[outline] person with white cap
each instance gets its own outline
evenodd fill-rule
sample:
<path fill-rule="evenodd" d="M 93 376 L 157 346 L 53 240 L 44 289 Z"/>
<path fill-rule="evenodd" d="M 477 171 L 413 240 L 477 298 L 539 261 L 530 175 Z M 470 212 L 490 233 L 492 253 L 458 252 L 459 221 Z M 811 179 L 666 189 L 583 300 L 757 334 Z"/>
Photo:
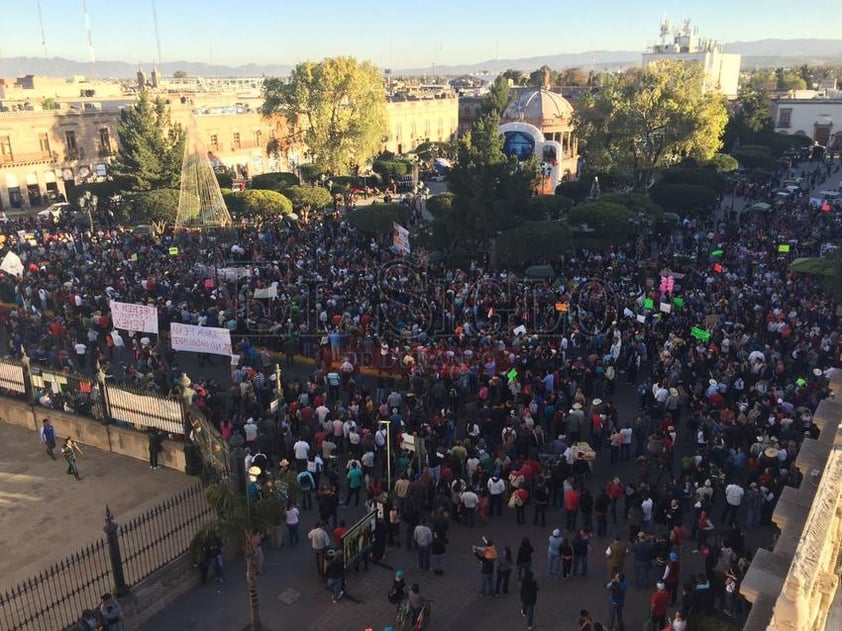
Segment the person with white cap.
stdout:
<path fill-rule="evenodd" d="M 650 599 L 649 606 L 649 614 L 653 624 L 652 628 L 659 630 L 663 629 L 667 623 L 667 614 L 670 602 L 670 595 L 666 588 L 664 581 L 658 581 L 656 588 Z"/>
<path fill-rule="evenodd" d="M 558 578 L 560 574 L 560 565 L 561 547 L 563 540 L 560 529 L 557 528 L 552 531 L 552 533 L 548 539 L 548 575 L 552 578 Z"/>

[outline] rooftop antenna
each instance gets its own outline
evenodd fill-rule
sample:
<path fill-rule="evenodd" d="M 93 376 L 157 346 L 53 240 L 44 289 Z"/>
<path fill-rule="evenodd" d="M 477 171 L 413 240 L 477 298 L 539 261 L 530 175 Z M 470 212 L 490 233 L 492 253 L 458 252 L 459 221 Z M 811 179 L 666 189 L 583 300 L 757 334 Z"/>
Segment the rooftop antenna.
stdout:
<path fill-rule="evenodd" d="M 158 63 L 162 63 L 161 43 L 160 39 L 157 16 L 156 5 L 155 0 L 151 0 L 153 19 L 155 33 L 157 54 L 157 59 Z"/>
<path fill-rule="evenodd" d="M 82 4 L 83 10 L 89 50 L 90 61 L 92 69 L 92 73 L 95 78 L 96 75 L 95 58 L 90 21 L 87 6 L 86 0 L 82 0 Z"/>
<path fill-rule="evenodd" d="M 37 8 L 40 26 L 41 37 L 42 39 L 42 45 L 44 52 L 45 59 L 49 59 L 48 51 L 46 41 L 44 25 L 40 0 L 37 0 Z"/>

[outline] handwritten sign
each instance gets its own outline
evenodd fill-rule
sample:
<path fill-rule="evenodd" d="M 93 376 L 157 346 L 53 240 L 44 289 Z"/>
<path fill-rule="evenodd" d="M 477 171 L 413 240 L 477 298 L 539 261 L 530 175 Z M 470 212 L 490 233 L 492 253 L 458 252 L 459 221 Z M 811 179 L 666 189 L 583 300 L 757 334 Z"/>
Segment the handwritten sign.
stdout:
<path fill-rule="evenodd" d="M 113 301 L 110 301 L 110 307 L 112 320 L 114 328 L 137 332 L 158 333 L 158 313 L 157 308 L 153 305 L 136 304 Z"/>
<path fill-rule="evenodd" d="M 173 350 L 225 355 L 230 357 L 232 353 L 230 332 L 228 328 L 208 327 L 203 327 L 178 323 L 171 323 L 171 345 Z"/>

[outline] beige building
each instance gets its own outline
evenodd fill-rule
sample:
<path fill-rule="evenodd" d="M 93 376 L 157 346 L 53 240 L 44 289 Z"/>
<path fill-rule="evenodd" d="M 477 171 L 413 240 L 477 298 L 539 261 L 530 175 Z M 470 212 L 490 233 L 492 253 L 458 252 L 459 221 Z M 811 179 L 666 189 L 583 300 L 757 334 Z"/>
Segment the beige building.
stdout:
<path fill-rule="evenodd" d="M 458 131 L 459 113 L 459 100 L 454 95 L 443 98 L 429 98 L 413 100 L 389 100 L 386 105 L 388 124 L 388 131 L 384 139 L 383 150 L 398 154 L 411 152 L 419 145 L 426 142 L 448 142 L 455 138 Z"/>
<path fill-rule="evenodd" d="M 29 76 L 14 80 L 0 80 L 3 97 L 0 101 L 0 210 L 38 208 L 68 196 L 68 184 L 77 184 L 108 176 L 111 162 L 117 152 L 120 109 L 131 105 L 136 96 L 122 93 L 122 87 L 115 83 L 117 91 L 111 98 L 100 98 L 105 91 L 100 84 Z M 272 171 L 293 171 L 303 162 L 304 147 L 291 148 L 283 155 L 270 157 L 265 150 L 276 131 L 275 123 L 260 115 L 261 97 L 242 89 L 243 85 L 253 88 L 253 83 L 236 82 L 236 90 L 213 92 L 208 85 L 206 91 L 179 94 L 161 89 L 157 93 L 169 103 L 173 120 L 187 127 L 194 126 L 215 168 L 227 167 L 239 178 Z M 458 99 L 440 94 L 438 98 L 413 98 L 387 101 L 388 128 L 384 134 L 383 149 L 399 154 L 409 152 L 425 141 L 447 142 L 456 136 L 458 124 Z M 53 99 L 58 109 L 44 110 L 41 103 L 47 98 Z M 84 85 L 93 85 L 94 96 L 82 96 L 80 91 Z"/>

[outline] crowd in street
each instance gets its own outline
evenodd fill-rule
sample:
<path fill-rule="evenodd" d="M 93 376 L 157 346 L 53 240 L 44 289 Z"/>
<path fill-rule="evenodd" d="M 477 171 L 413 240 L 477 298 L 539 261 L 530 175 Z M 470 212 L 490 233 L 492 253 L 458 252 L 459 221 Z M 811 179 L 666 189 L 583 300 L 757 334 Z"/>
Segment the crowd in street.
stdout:
<path fill-rule="evenodd" d="M 296 492 L 286 514 L 290 542 L 311 500 L 321 520 L 306 536 L 316 555 L 316 571 L 330 583 L 335 603 L 342 599 L 339 504 L 368 502 L 381 508 L 374 559 L 391 543 L 418 549 L 418 567 L 447 577 L 446 550 L 450 528 L 479 528 L 490 520 L 510 520 L 513 534 L 527 521 L 547 527 L 546 540 L 498 547 L 487 539 L 473 551 L 480 563 L 479 596 L 488 598 L 517 588 L 529 629 L 540 616 L 539 600 L 561 581 L 597 576 L 607 595 L 605 612 L 581 612 L 578 629 L 621 628 L 627 594 L 638 591 L 650 598 L 650 628 L 682 630 L 692 617 L 721 610 L 738 620 L 745 612 L 738 586 L 752 556 L 744 533 L 767 525 L 783 488 L 801 483 L 794 462 L 804 436 L 817 434 L 811 418 L 840 352 L 837 311 L 815 278 L 787 271 L 795 256 L 817 256 L 823 244 L 841 233 L 839 214 L 812 207 L 807 195 L 791 197 L 766 214 L 743 213 L 740 222 L 694 219 L 669 232 L 641 237 L 630 245 L 568 255 L 559 278 L 531 281 L 480 262 L 456 270 L 423 256 L 399 257 L 386 243 L 353 230 L 340 214 L 297 229 L 269 225 L 226 237 L 194 234 L 168 243 L 116 227 L 87 238 L 62 223 L 19 235 L 20 226 L 4 226 L 6 241 L 27 266 L 22 276 L 0 278 L 1 319 L 13 357 L 25 348 L 32 361 L 77 372 L 99 363 L 112 376 L 114 356 L 123 358 L 121 374 L 165 393 L 179 385 L 180 362 L 162 337 L 111 330 L 109 299 L 157 305 L 162 332 L 173 322 L 229 327 L 238 357 L 230 387 L 194 379 L 194 403 L 212 419 L 226 440 L 236 435 L 273 470 L 295 479 Z M 283 395 L 276 413 L 267 412 L 276 395 L 275 352 L 290 366 L 302 355 L 316 360 L 311 378 L 282 380 Z M 638 476 L 603 479 L 595 473 L 638 462 Z M 691 574 L 683 568 L 692 554 L 704 558 L 704 572 Z M 618 392 L 634 387 L 637 405 L 618 404 Z M 822 181 L 825 165 L 799 165 Z M 782 169 L 766 185 L 771 186 L 790 175 Z M 56 395 L 50 405 L 79 406 Z"/>

